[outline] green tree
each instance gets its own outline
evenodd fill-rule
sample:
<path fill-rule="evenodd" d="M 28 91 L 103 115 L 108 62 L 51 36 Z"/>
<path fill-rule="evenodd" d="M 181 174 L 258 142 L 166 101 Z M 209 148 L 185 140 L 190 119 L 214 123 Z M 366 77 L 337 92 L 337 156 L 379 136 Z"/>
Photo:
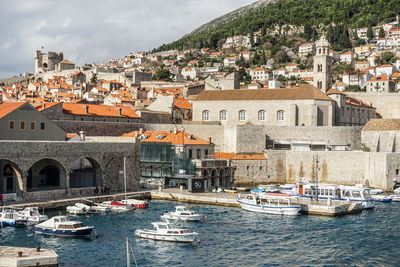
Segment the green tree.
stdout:
<path fill-rule="evenodd" d="M 244 68 L 240 68 L 238 72 L 238 74 L 239 72 L 240 82 L 244 82 L 245 84 L 249 84 L 251 82 L 251 78 L 248 74 Z"/>
<path fill-rule="evenodd" d="M 250 37 L 250 44 L 252 48 L 254 45 L 254 34 L 252 30 L 250 33 L 249 39 Z"/>
<path fill-rule="evenodd" d="M 385 33 L 383 29 L 384 28 L 380 28 L 379 32 L 379 36 L 378 34 L 379 38 L 384 38 L 385 37 Z"/>
<path fill-rule="evenodd" d="M 172 75 L 168 69 L 163 69 L 165 68 L 158 70 L 153 76 L 153 80 L 167 81 L 171 81 L 171 77 Z"/>
<path fill-rule="evenodd" d="M 371 26 L 369 26 L 367 31 L 367 35 L 368 41 L 369 41 L 373 40 L 374 36 L 373 31 Z"/>
<path fill-rule="evenodd" d="M 98 78 L 97 73 L 93 73 L 92 71 L 92 76 L 90 80 L 90 83 L 94 84 L 98 84 L 97 83 Z"/>

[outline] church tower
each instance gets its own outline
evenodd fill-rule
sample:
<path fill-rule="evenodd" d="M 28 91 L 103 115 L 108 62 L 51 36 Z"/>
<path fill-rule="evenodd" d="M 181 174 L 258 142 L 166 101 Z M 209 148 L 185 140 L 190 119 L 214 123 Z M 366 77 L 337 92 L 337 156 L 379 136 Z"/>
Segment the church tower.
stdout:
<path fill-rule="evenodd" d="M 326 37 L 325 32 L 321 37 L 316 43 L 316 54 L 314 57 L 314 69 L 313 67 L 314 78 L 313 85 L 323 92 L 326 92 L 333 87 L 331 83 L 332 79 L 332 58 L 329 54 L 330 49 L 330 45 Z"/>

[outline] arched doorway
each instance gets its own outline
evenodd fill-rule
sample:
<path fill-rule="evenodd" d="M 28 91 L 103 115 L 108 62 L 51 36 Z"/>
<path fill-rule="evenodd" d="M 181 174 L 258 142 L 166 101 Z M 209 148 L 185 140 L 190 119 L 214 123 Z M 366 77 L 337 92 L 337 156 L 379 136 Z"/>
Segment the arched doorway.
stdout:
<path fill-rule="evenodd" d="M 57 190 L 63 188 L 65 185 L 65 170 L 63 166 L 57 161 L 52 159 L 42 159 L 37 162 L 28 170 L 27 185 L 27 191 L 31 192 L 34 191 Z"/>
<path fill-rule="evenodd" d="M 102 175 L 101 168 L 98 162 L 91 158 L 82 158 L 75 161 L 72 166 L 70 174 L 70 188 L 81 188 L 88 187 L 101 186 Z"/>
<path fill-rule="evenodd" d="M 14 194 L 20 192 L 23 188 L 21 171 L 17 165 L 11 161 L 3 159 L 0 159 L 0 194 Z"/>

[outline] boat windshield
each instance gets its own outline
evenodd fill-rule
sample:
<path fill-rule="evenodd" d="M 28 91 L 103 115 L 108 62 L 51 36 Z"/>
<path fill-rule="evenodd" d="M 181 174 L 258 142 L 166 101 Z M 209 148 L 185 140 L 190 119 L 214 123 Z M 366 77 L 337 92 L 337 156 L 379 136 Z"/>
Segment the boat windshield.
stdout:
<path fill-rule="evenodd" d="M 62 217 L 58 220 L 61 222 L 65 222 L 68 221 L 66 217 Z"/>
<path fill-rule="evenodd" d="M 362 192 L 364 199 L 369 199 L 371 197 L 370 194 L 370 190 L 366 189 L 362 191 Z"/>
<path fill-rule="evenodd" d="M 361 196 L 361 195 L 360 191 L 356 190 L 353 190 L 352 192 L 352 196 L 356 198 L 360 198 Z"/>
<path fill-rule="evenodd" d="M 160 224 L 159 226 L 158 224 L 158 228 L 161 229 L 168 229 L 167 225 Z"/>
<path fill-rule="evenodd" d="M 191 215 L 189 213 L 183 212 L 182 211 L 181 215 Z"/>

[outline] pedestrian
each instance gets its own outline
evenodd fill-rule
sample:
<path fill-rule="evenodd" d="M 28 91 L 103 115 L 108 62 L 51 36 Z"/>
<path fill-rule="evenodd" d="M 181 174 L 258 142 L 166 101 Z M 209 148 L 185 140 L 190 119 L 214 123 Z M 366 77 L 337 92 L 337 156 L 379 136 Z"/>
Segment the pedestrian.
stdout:
<path fill-rule="evenodd" d="M 107 187 L 106 184 L 103 188 L 104 194 L 107 194 Z"/>
<path fill-rule="evenodd" d="M 109 185 L 107 188 L 108 196 L 111 192 L 111 187 Z"/>
<path fill-rule="evenodd" d="M 0 206 L 3 206 L 4 204 L 3 200 L 3 196 L 4 195 L 0 194 Z"/>

